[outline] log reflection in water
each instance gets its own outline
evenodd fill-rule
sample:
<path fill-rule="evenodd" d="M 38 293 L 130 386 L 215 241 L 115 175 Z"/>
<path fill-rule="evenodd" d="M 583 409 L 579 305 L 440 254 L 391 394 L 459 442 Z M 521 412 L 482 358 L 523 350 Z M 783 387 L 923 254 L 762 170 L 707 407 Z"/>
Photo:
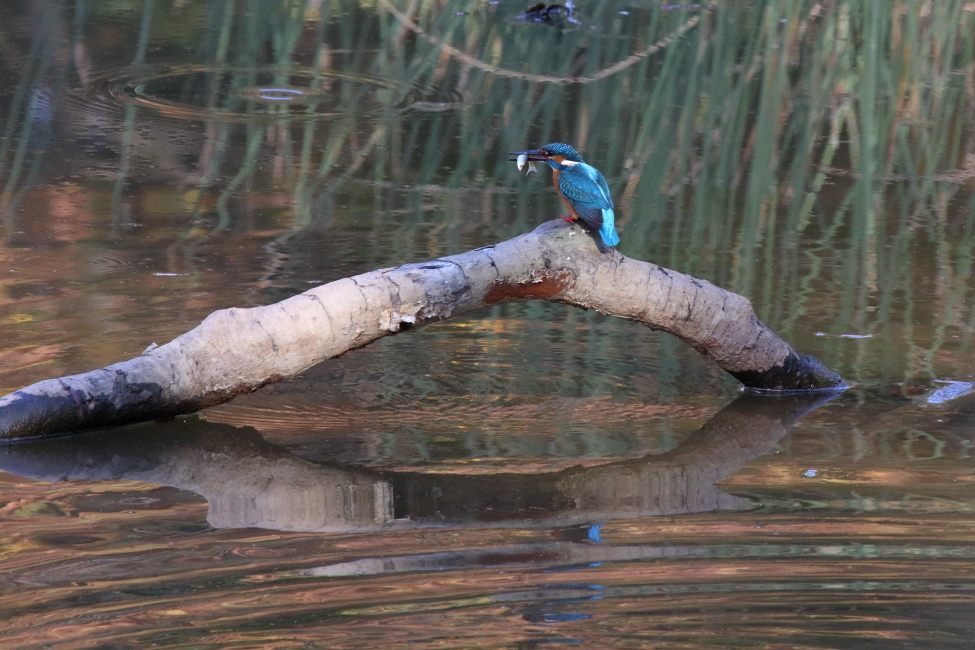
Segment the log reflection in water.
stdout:
<path fill-rule="evenodd" d="M 210 524 L 218 528 L 255 527 L 291 531 L 347 532 L 418 526 L 524 525 L 561 526 L 584 525 L 593 521 L 749 507 L 750 501 L 722 493 L 713 483 L 773 448 L 801 416 L 836 396 L 830 392 L 772 397 L 744 394 L 719 412 L 683 444 L 669 453 L 590 467 L 539 474 L 450 475 L 407 472 L 378 472 L 358 467 L 311 463 L 265 441 L 256 430 L 187 419 L 142 425 L 78 437 L 12 445 L 0 449 L 0 470 L 46 481 L 73 480 L 135 480 L 193 491 L 208 500 Z"/>

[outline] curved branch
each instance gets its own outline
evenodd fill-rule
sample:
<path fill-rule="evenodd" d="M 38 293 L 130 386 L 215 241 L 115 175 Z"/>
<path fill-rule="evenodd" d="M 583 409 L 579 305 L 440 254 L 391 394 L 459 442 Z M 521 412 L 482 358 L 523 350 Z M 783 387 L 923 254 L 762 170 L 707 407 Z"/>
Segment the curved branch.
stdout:
<path fill-rule="evenodd" d="M 601 252 L 590 233 L 559 219 L 542 224 L 534 231 L 496 245 L 427 262 L 374 271 L 323 285 L 278 303 L 250 309 L 233 308 L 214 312 L 193 330 L 134 359 L 78 375 L 42 381 L 0 398 L 0 439 L 20 439 L 175 416 L 219 404 L 387 336 L 476 309 L 511 300 L 542 299 L 599 311 L 678 336 L 751 388 L 778 390 L 817 389 L 844 386 L 843 380 L 815 359 L 801 356 L 757 319 L 748 299 L 703 281 L 611 251 Z"/>

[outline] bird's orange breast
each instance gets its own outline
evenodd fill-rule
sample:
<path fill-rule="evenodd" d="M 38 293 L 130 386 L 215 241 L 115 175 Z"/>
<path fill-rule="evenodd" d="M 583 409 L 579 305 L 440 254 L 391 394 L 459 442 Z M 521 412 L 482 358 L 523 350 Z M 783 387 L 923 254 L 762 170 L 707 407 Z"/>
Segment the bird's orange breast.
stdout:
<path fill-rule="evenodd" d="M 559 169 L 553 169 L 553 183 L 558 194 L 574 218 L 578 219 L 579 215 L 575 210 L 568 199 L 563 193 L 560 186 L 559 179 L 561 172 Z"/>

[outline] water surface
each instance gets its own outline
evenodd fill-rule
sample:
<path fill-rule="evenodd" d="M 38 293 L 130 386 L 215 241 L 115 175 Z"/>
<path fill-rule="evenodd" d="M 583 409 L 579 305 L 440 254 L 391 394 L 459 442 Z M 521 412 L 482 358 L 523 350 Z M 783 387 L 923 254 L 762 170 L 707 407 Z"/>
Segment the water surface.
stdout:
<path fill-rule="evenodd" d="M 623 253 L 695 275 L 750 297 L 762 319 L 793 345 L 844 375 L 855 388 L 795 420 L 816 403 L 738 398 L 737 383 L 676 339 L 595 314 L 537 302 L 505 305 L 384 340 L 198 416 L 0 449 L 0 631 L 6 647 L 531 647 L 560 642 L 590 647 L 945 648 L 970 646 L 974 563 L 972 250 L 975 245 L 975 14 L 967 2 L 900 2 L 888 7 L 794 1 L 672 5 L 643 2 L 578 3 L 577 23 L 528 24 L 518 2 L 363 3 L 250 0 L 20 0 L 0 5 L 0 386 L 6 393 L 42 379 L 103 367 L 171 339 L 222 307 L 264 305 L 350 274 L 469 250 L 520 234 L 559 213 L 546 171 L 523 178 L 503 154 L 554 140 L 572 142 L 607 176 L 617 203 Z"/>

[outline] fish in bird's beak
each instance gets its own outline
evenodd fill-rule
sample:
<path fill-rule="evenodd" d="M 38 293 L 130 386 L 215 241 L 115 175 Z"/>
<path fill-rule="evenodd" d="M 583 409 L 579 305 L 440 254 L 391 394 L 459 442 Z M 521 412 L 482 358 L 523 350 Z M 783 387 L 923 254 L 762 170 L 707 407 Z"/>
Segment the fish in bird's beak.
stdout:
<path fill-rule="evenodd" d="M 529 161 L 527 154 L 519 154 L 516 160 L 517 167 L 519 171 L 522 171 L 527 163 L 528 167 L 528 172 L 527 170 L 526 175 L 537 172 L 535 165 L 535 161 Z"/>
<path fill-rule="evenodd" d="M 522 172 L 527 162 L 528 168 L 526 175 L 537 172 L 535 165 L 535 161 L 544 161 L 548 158 L 541 154 L 539 150 L 528 150 L 517 152 L 509 152 L 508 156 L 516 156 L 516 158 L 509 158 L 509 161 L 515 161 L 517 165 L 518 170 Z"/>

